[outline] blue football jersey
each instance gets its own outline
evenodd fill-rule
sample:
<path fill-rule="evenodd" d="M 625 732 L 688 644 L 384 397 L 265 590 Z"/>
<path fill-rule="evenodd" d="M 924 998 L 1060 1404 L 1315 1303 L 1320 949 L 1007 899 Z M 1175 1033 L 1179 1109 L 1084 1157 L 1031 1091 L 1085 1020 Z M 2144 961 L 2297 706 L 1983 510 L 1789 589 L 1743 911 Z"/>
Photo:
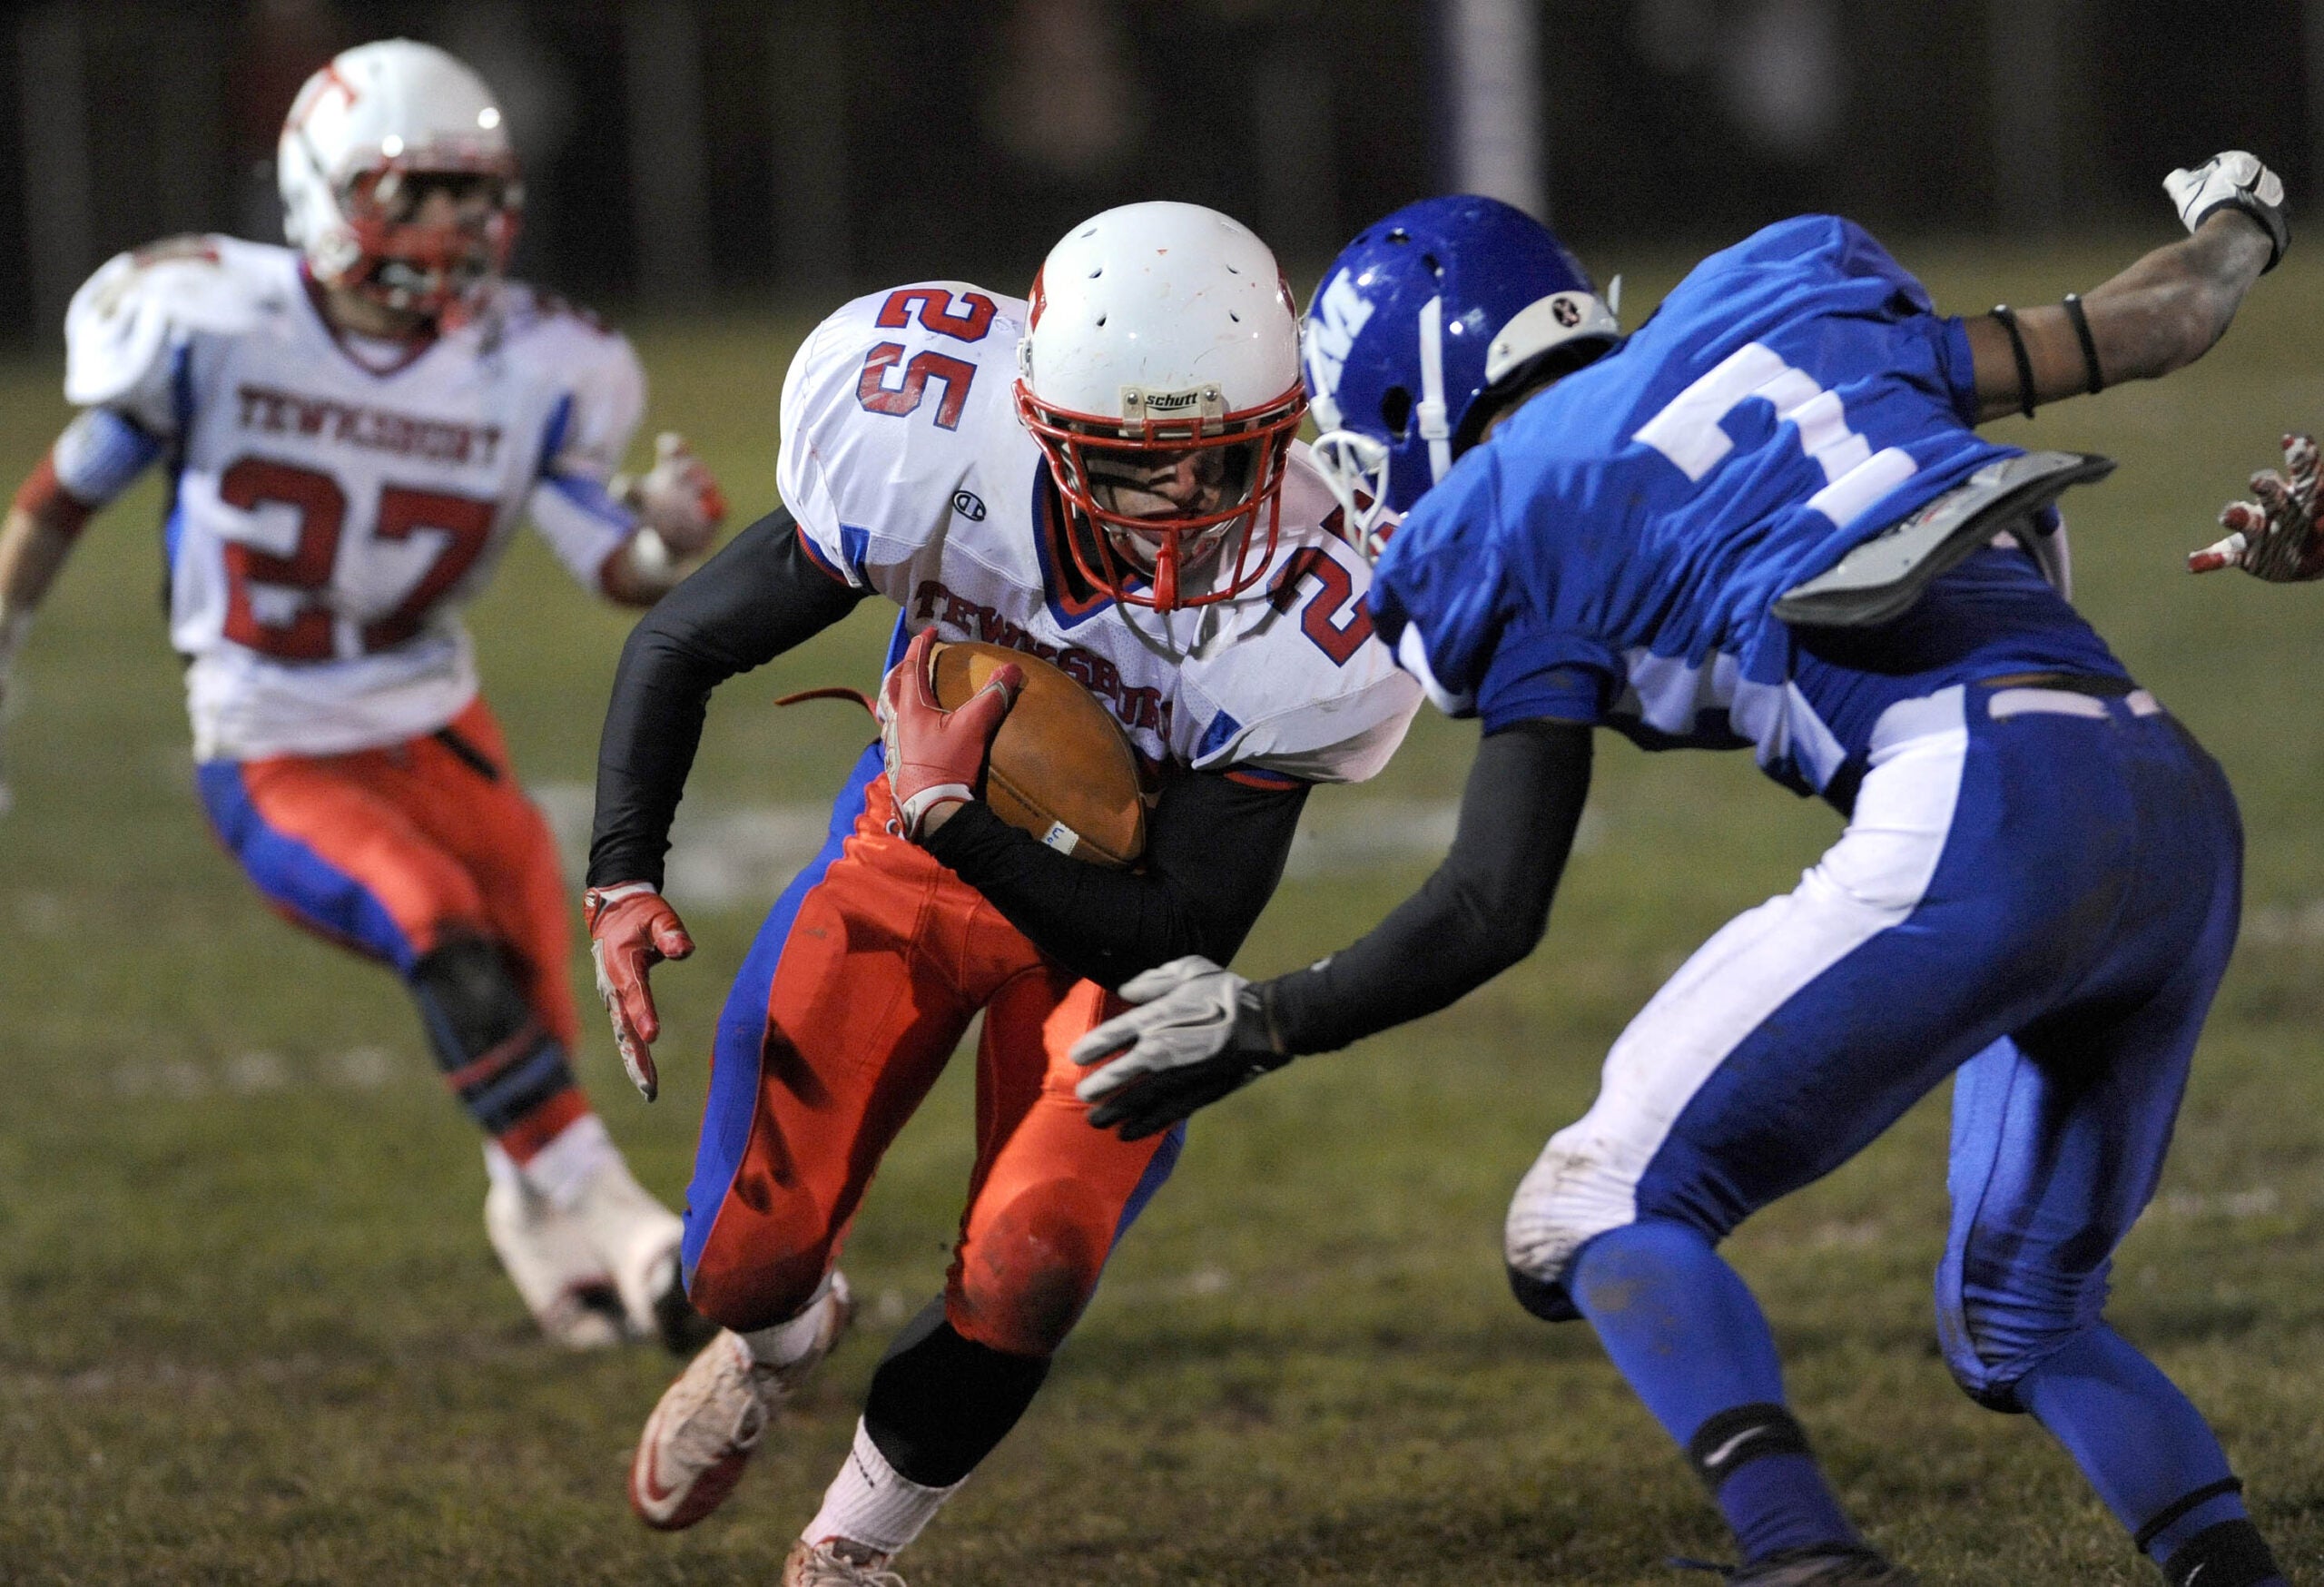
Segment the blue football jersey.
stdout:
<path fill-rule="evenodd" d="M 1923 286 L 1852 222 L 1814 215 L 1778 223 L 1705 261 L 1614 350 L 1528 400 L 1414 507 L 1381 557 L 1371 597 L 1381 632 L 1445 710 L 1482 716 L 1487 730 L 1540 716 L 1617 726 L 1649 746 L 1756 747 L 1759 764 L 1786 785 L 1847 800 L 1881 709 L 1955 682 L 2022 671 L 2122 674 L 2102 643 L 2020 551 L 1983 552 L 1934 585 L 1904 620 L 1846 638 L 1787 627 L 1768 609 L 1778 596 L 1985 465 L 2017 452 L 1977 435 L 1972 361 L 1962 321 L 1937 316 Z"/>

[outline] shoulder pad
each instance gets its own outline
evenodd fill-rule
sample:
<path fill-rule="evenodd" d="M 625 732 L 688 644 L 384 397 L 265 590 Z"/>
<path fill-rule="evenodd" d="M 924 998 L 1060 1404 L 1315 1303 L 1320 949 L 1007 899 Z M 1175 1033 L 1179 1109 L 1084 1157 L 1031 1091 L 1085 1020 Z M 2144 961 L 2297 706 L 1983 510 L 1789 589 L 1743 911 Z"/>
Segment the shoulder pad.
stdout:
<path fill-rule="evenodd" d="M 1375 637 L 1372 616 L 1364 603 L 1371 574 L 1358 553 L 1311 519 L 1287 527 L 1277 561 L 1256 602 L 1270 613 L 1207 660 L 1201 672 L 1201 690 L 1220 707 L 1193 760 L 1197 769 L 1260 768 L 1317 783 L 1361 782 L 1376 773 L 1396 747 L 1420 702 L 1420 693 Z M 1331 500 L 1318 481 L 1314 494 Z M 1287 490 L 1285 518 L 1292 517 Z"/>
<path fill-rule="evenodd" d="M 801 342 L 783 385 L 784 427 L 871 417 L 891 419 L 910 417 L 922 402 L 931 407 L 925 428 L 955 434 L 963 429 L 958 415 L 961 403 L 999 401 L 1005 408 L 1027 310 L 1025 302 L 960 281 L 943 281 L 917 283 L 857 298 L 829 315 Z M 867 370 L 874 350 L 886 348 L 933 354 L 977 367 L 970 389 L 956 392 L 941 372 L 911 372 L 903 351 L 891 351 Z"/>
<path fill-rule="evenodd" d="M 553 469 L 603 479 L 621 466 L 645 410 L 647 378 L 628 339 L 586 310 L 517 282 L 503 288 L 498 306 L 504 355 L 520 360 L 565 390 L 572 404 L 553 457 L 544 460 Z"/>
<path fill-rule="evenodd" d="M 254 326 L 270 296 L 280 296 L 287 251 L 212 235 L 188 235 L 114 256 L 75 292 L 66 313 L 67 365 L 64 394 L 77 406 L 90 406 L 119 400 L 155 376 L 172 347 L 191 334 L 234 335 Z"/>
<path fill-rule="evenodd" d="M 524 281 L 502 281 L 495 294 L 490 311 L 499 318 L 503 336 L 515 340 L 543 333 L 567 335 L 579 341 L 593 339 L 621 340 L 620 334 L 591 310 Z"/>
<path fill-rule="evenodd" d="M 819 543 L 837 538 L 842 523 L 880 522 L 900 532 L 908 522 L 940 523 L 961 473 L 989 456 L 1002 436 L 1019 436 L 1010 390 L 1026 308 L 1022 301 L 957 281 L 911 284 L 853 300 L 827 318 L 803 340 L 788 370 L 782 390 L 778 487 L 784 500 Z"/>

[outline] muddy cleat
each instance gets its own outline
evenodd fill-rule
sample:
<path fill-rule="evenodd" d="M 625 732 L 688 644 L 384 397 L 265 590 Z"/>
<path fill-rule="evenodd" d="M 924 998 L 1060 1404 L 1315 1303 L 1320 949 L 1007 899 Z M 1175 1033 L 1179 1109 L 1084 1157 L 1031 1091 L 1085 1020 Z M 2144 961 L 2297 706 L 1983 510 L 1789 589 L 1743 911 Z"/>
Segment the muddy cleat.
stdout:
<path fill-rule="evenodd" d="M 690 1526 L 714 1511 L 732 1493 L 773 1416 L 844 1333 L 852 1315 L 852 1302 L 844 1278 L 835 1272 L 822 1301 L 822 1319 L 812 1346 L 798 1359 L 779 1367 L 758 1363 L 741 1336 L 723 1330 L 665 1392 L 645 1425 L 633 1461 L 628 1487 L 630 1507 L 646 1525 L 669 1532 Z"/>
<path fill-rule="evenodd" d="M 574 1220 L 514 1178 L 496 1179 L 488 1188 L 484 1215 L 488 1241 L 544 1334 L 555 1345 L 576 1350 L 608 1347 L 622 1343 L 627 1335 L 625 1308 L 611 1274 Z"/>
<path fill-rule="evenodd" d="M 781 1587 L 908 1587 L 901 1576 L 884 1567 L 889 1557 L 845 1538 L 832 1538 L 814 1544 L 800 1539 L 785 1560 Z"/>
<path fill-rule="evenodd" d="M 716 1332 L 715 1326 L 694 1312 L 684 1296 L 681 1256 L 684 1223 L 635 1180 L 625 1164 L 615 1158 L 589 1178 L 573 1204 L 571 1216 L 610 1275 L 631 1337 L 656 1339 L 680 1355 L 699 1347 Z"/>
<path fill-rule="evenodd" d="M 1914 1572 L 1894 1565 L 1870 1548 L 1825 1545 L 1778 1552 L 1747 1566 L 1720 1567 L 1692 1561 L 1673 1561 L 1672 1564 L 1686 1568 L 1714 1570 L 1724 1575 L 1732 1587 L 1919 1587 L 1919 1578 Z"/>

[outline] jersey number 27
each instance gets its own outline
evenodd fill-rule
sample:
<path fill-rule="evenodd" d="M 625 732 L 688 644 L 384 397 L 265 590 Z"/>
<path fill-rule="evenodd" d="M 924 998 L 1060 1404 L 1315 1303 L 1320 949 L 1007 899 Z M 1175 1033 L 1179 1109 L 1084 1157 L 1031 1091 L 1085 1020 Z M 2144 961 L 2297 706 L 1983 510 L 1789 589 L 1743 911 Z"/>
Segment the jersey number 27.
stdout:
<path fill-rule="evenodd" d="M 310 593 L 325 591 L 333 580 L 349 503 L 341 486 L 326 473 L 258 457 L 244 457 L 223 470 L 219 493 L 225 504 L 247 513 L 270 504 L 295 511 L 300 527 L 288 557 L 232 541 L 223 552 L 229 591 L 222 633 L 229 641 L 282 661 L 312 662 L 334 659 L 334 613 L 319 600 L 303 601 L 286 623 L 261 620 L 251 597 L 252 584 Z M 496 518 L 494 502 L 390 485 L 382 488 L 370 532 L 379 540 L 402 541 L 423 530 L 445 537 L 437 557 L 393 610 L 362 626 L 359 641 L 366 653 L 392 647 L 418 635 L 430 608 L 453 587 L 485 549 Z"/>

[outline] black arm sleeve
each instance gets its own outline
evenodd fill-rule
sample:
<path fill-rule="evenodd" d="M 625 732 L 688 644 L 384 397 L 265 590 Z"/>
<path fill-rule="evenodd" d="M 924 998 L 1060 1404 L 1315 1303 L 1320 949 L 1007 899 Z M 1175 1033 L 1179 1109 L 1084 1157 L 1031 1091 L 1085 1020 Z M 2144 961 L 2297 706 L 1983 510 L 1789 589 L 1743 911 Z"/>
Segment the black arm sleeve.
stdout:
<path fill-rule="evenodd" d="M 1108 869 L 1072 860 L 1005 823 L 981 800 L 964 805 L 926 841 L 931 853 L 976 888 L 1036 945 L 1077 973 L 1111 989 L 1147 969 L 1187 954 L 1201 954 L 1223 964 L 1231 961 L 1279 882 L 1308 788 L 1255 788 L 1217 774 L 1190 773 L 1167 784 L 1149 817 L 1146 853 L 1139 872 Z"/>
<path fill-rule="evenodd" d="M 1528 955 L 1541 938 L 1588 794 L 1592 749 L 1590 728 L 1571 724 L 1538 721 L 1518 724 L 1482 740 L 1464 792 L 1455 839 L 1443 862 L 1417 892 L 1357 942 L 1316 964 L 1268 982 L 1267 997 L 1275 1035 L 1292 1054 L 1326 1051 L 1445 1007 Z"/>
<path fill-rule="evenodd" d="M 638 880 L 661 884 L 670 825 L 698 747 L 711 690 L 728 678 L 766 663 L 845 616 L 862 596 L 810 558 L 790 512 L 779 508 L 736 536 L 724 548 L 658 602 L 635 626 L 623 649 L 601 741 L 588 881 L 593 887 Z"/>

